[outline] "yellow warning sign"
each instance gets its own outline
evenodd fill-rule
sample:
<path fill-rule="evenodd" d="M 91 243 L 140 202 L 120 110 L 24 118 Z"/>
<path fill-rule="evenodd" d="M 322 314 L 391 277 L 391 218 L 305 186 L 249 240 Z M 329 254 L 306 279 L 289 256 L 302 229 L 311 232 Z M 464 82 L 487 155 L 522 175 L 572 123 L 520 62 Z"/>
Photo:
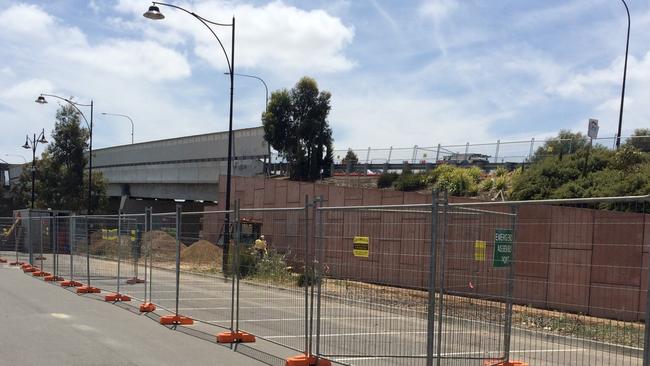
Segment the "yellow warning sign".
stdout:
<path fill-rule="evenodd" d="M 486 261 L 486 241 L 476 240 L 475 242 L 474 249 L 475 249 L 474 253 L 474 257 L 475 261 Z"/>
<path fill-rule="evenodd" d="M 353 253 L 355 257 L 363 257 L 368 258 L 369 256 L 369 237 L 357 236 L 355 236 L 353 240 Z"/>

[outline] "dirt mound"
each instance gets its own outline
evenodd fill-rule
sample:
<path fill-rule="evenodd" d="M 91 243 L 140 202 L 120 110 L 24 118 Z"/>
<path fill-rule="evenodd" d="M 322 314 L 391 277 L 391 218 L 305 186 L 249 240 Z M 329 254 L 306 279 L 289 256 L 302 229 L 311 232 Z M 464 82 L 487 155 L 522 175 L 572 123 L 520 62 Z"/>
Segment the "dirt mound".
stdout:
<path fill-rule="evenodd" d="M 153 230 L 155 231 L 148 232 L 143 235 L 143 239 L 144 243 L 148 243 L 151 238 L 151 249 L 154 253 L 158 252 L 171 253 L 176 253 L 176 239 L 171 235 L 163 231 L 157 230 Z M 181 251 L 186 247 L 182 242 L 181 244 Z"/>
<path fill-rule="evenodd" d="M 181 254 L 181 260 L 183 264 L 193 265 L 208 265 L 217 266 L 220 268 L 222 261 L 223 250 L 216 245 L 206 240 L 199 240 L 183 250 Z"/>

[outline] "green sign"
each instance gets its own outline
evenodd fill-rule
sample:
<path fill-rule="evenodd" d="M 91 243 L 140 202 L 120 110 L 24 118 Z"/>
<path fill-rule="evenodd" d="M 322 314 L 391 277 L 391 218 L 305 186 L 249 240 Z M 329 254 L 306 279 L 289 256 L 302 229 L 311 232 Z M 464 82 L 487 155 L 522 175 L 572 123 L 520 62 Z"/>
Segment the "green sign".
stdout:
<path fill-rule="evenodd" d="M 512 261 L 513 237 L 513 230 L 509 229 L 495 229 L 495 240 L 493 260 L 493 267 L 505 267 L 510 266 Z"/>

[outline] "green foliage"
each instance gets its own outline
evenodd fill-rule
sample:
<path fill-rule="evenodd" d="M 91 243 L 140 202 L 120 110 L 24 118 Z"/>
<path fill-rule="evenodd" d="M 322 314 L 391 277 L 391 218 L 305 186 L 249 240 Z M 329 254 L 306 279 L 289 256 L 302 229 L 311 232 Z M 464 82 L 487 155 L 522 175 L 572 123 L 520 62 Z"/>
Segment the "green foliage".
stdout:
<path fill-rule="evenodd" d="M 559 156 L 560 159 L 566 155 L 574 154 L 584 149 L 588 146 L 589 142 L 588 138 L 580 132 L 574 133 L 569 130 L 561 130 L 556 138 L 549 140 L 542 146 L 537 149 L 531 161 L 539 161 L 550 156 Z"/>
<path fill-rule="evenodd" d="M 385 172 L 380 175 L 378 179 L 377 184 L 378 188 L 388 188 L 392 186 L 395 181 L 399 178 L 399 174 L 392 172 Z"/>
<path fill-rule="evenodd" d="M 342 164 L 347 165 L 349 161 L 350 165 L 354 165 L 358 163 L 358 157 L 355 152 L 351 149 L 348 149 L 344 158 L 341 160 Z"/>
<path fill-rule="evenodd" d="M 627 172 L 631 172 L 637 170 L 642 163 L 648 161 L 647 154 L 642 153 L 640 150 L 632 145 L 626 144 L 621 147 L 614 155 L 610 162 L 610 165 L 613 169 L 620 170 Z"/>
<path fill-rule="evenodd" d="M 445 190 L 451 195 L 456 196 L 473 196 L 477 194 L 479 189 L 478 183 L 479 183 L 481 171 L 478 167 L 464 168 L 447 165 L 442 165 L 431 172 L 431 181 L 436 189 Z"/>
<path fill-rule="evenodd" d="M 89 136 L 89 131 L 81 126 L 79 113 L 72 106 L 63 106 L 57 111 L 55 126 L 51 136 L 51 142 L 36 162 L 35 187 L 36 196 L 35 207 L 68 210 L 75 212 L 81 212 L 88 209 L 88 180 L 87 159 L 84 155 L 88 148 L 87 140 Z M 31 164 L 25 166 L 18 183 L 14 188 L 15 199 L 14 208 L 25 207 L 31 202 Z M 93 171 L 93 178 L 92 191 L 94 212 L 99 212 L 107 205 L 106 190 L 106 185 L 100 171 Z"/>
<path fill-rule="evenodd" d="M 547 157 L 532 164 L 524 171 L 513 177 L 511 199 L 520 200 L 527 200 L 553 198 L 575 198 L 632 195 L 644 195 L 650 193 L 650 157 L 648 153 L 643 153 L 633 146 L 626 143 L 616 153 L 599 146 L 594 146 L 590 153 L 585 149 L 560 161 L 554 157 Z"/>
<path fill-rule="evenodd" d="M 291 274 L 287 265 L 285 256 L 280 254 L 273 250 L 269 250 L 267 254 L 264 258 L 258 260 L 255 267 L 254 277 L 259 280 L 266 282 L 277 283 L 284 283 L 290 281 L 293 277 Z"/>
<path fill-rule="evenodd" d="M 296 180 L 315 180 L 321 178 L 321 171 L 325 174 L 330 173 L 330 167 L 333 161 L 332 132 L 327 119 L 331 107 L 330 103 L 331 95 L 328 91 L 319 91 L 318 86 L 315 80 L 304 76 L 291 90 L 284 89 L 273 92 L 270 99 L 266 110 L 262 115 L 266 141 L 286 159 L 290 167 L 290 178 Z"/>
<path fill-rule="evenodd" d="M 395 189 L 401 191 L 415 191 L 423 189 L 427 187 L 427 179 L 426 175 L 422 174 L 416 174 L 405 172 L 398 177 L 395 181 Z"/>
<path fill-rule="evenodd" d="M 650 153 L 650 128 L 643 128 L 641 129 L 636 129 L 631 137 L 627 140 L 626 145 L 630 145 L 634 147 L 643 152 Z"/>

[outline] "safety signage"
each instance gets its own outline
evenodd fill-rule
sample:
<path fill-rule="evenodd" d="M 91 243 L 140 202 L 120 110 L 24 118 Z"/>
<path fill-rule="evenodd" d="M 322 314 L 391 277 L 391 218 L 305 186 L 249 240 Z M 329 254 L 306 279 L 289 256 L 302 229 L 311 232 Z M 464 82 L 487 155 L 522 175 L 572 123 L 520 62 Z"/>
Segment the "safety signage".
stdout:
<path fill-rule="evenodd" d="M 495 240 L 493 262 L 493 267 L 505 267 L 510 266 L 512 261 L 513 237 L 513 229 L 495 229 Z"/>
<path fill-rule="evenodd" d="M 359 236 L 355 236 L 353 240 L 353 253 L 355 257 L 363 257 L 368 258 L 369 256 L 369 237 Z"/>
<path fill-rule="evenodd" d="M 486 242 L 481 240 L 476 240 L 474 246 L 475 251 L 474 252 L 474 260 L 477 261 L 485 261 L 486 259 Z"/>

